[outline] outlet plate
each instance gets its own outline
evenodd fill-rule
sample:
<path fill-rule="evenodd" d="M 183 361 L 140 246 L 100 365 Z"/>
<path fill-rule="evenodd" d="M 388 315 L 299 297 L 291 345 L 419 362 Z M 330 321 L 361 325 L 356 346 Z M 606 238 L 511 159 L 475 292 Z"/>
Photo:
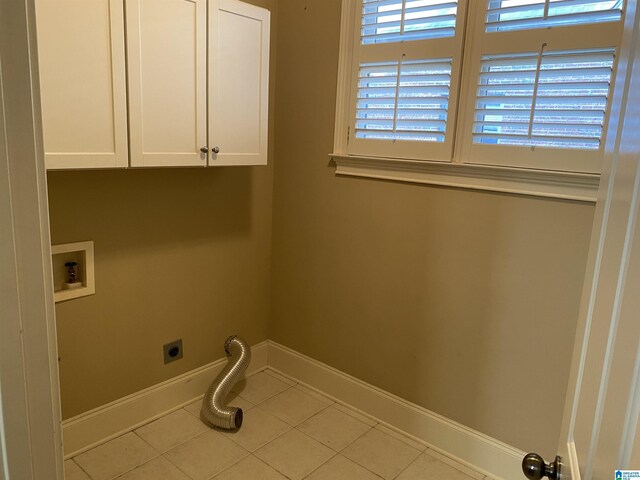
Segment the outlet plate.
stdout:
<path fill-rule="evenodd" d="M 182 339 L 179 339 L 163 345 L 164 365 L 180 359 L 183 358 L 183 354 Z"/>

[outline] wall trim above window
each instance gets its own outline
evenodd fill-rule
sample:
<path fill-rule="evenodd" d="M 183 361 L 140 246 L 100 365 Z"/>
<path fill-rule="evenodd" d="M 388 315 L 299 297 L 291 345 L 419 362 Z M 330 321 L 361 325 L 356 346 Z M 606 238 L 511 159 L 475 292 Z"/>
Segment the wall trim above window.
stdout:
<path fill-rule="evenodd" d="M 592 174 L 468 164 L 389 159 L 335 154 L 330 157 L 335 161 L 337 175 L 369 178 L 423 184 L 427 184 L 499 192 L 505 193 L 590 202 L 596 202 L 600 175 Z"/>

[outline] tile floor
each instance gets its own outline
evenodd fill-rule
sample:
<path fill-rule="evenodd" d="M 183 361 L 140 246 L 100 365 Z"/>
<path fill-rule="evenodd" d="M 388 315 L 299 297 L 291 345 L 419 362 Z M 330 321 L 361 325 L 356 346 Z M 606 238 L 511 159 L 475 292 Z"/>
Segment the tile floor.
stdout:
<path fill-rule="evenodd" d="M 392 430 L 287 378 L 267 369 L 239 383 L 230 396 L 229 404 L 242 407 L 245 415 L 243 427 L 237 433 L 210 429 L 199 420 L 200 400 L 66 461 L 65 466 L 65 480 L 241 480 L 301 480 L 373 480 L 377 479 L 418 480 L 486 480 L 483 475 L 444 456 L 407 437 Z"/>

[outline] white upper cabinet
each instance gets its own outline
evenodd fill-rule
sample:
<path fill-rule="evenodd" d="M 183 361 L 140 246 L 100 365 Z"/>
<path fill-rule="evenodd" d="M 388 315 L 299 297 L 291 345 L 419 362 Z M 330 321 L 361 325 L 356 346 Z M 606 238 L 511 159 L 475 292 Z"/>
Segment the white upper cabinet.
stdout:
<path fill-rule="evenodd" d="M 209 43 L 207 49 L 207 6 L 204 0 L 127 0 L 127 43 L 129 79 L 129 106 L 131 161 L 132 167 L 174 166 L 262 165 L 267 163 L 268 62 L 269 50 L 269 11 L 234 0 L 209 0 Z"/>
<path fill-rule="evenodd" d="M 199 150 L 206 146 L 207 125 L 206 121 L 206 0 L 127 0 L 127 37 L 131 166 L 206 166 L 206 155 Z"/>
<path fill-rule="evenodd" d="M 234 0 L 210 0 L 209 13 L 209 166 L 234 165 L 267 165 L 268 108 L 270 14 L 268 10 Z"/>
<path fill-rule="evenodd" d="M 257 165 L 267 164 L 270 16 L 269 10 L 234 0 L 36 0 L 38 37 L 46 165 L 48 169 L 85 168 Z"/>
<path fill-rule="evenodd" d="M 39 64 L 44 135 L 45 162 L 48 169 L 88 168 L 107 168 L 124 167 L 128 166 L 126 107 L 123 0 L 36 0 Z"/>

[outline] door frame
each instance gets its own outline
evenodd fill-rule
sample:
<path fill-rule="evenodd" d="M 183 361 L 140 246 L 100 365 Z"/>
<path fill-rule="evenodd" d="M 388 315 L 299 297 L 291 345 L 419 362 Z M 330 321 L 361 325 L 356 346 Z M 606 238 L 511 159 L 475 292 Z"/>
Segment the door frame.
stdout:
<path fill-rule="evenodd" d="M 39 92 L 34 0 L 0 1 L 0 226 L 0 303 L 2 310 L 0 321 L 0 480 L 64 479 L 54 300 L 46 180 Z"/>
<path fill-rule="evenodd" d="M 593 478 L 613 478 L 614 469 L 640 468 L 640 430 L 638 423 L 640 411 L 640 323 L 636 321 L 640 305 L 636 298 L 640 283 L 640 142 L 637 126 L 640 122 L 640 9 L 637 0 L 627 0 L 623 34 L 602 171 L 574 347 L 572 363 L 557 454 L 563 458 L 562 479 L 589 480 Z"/>

